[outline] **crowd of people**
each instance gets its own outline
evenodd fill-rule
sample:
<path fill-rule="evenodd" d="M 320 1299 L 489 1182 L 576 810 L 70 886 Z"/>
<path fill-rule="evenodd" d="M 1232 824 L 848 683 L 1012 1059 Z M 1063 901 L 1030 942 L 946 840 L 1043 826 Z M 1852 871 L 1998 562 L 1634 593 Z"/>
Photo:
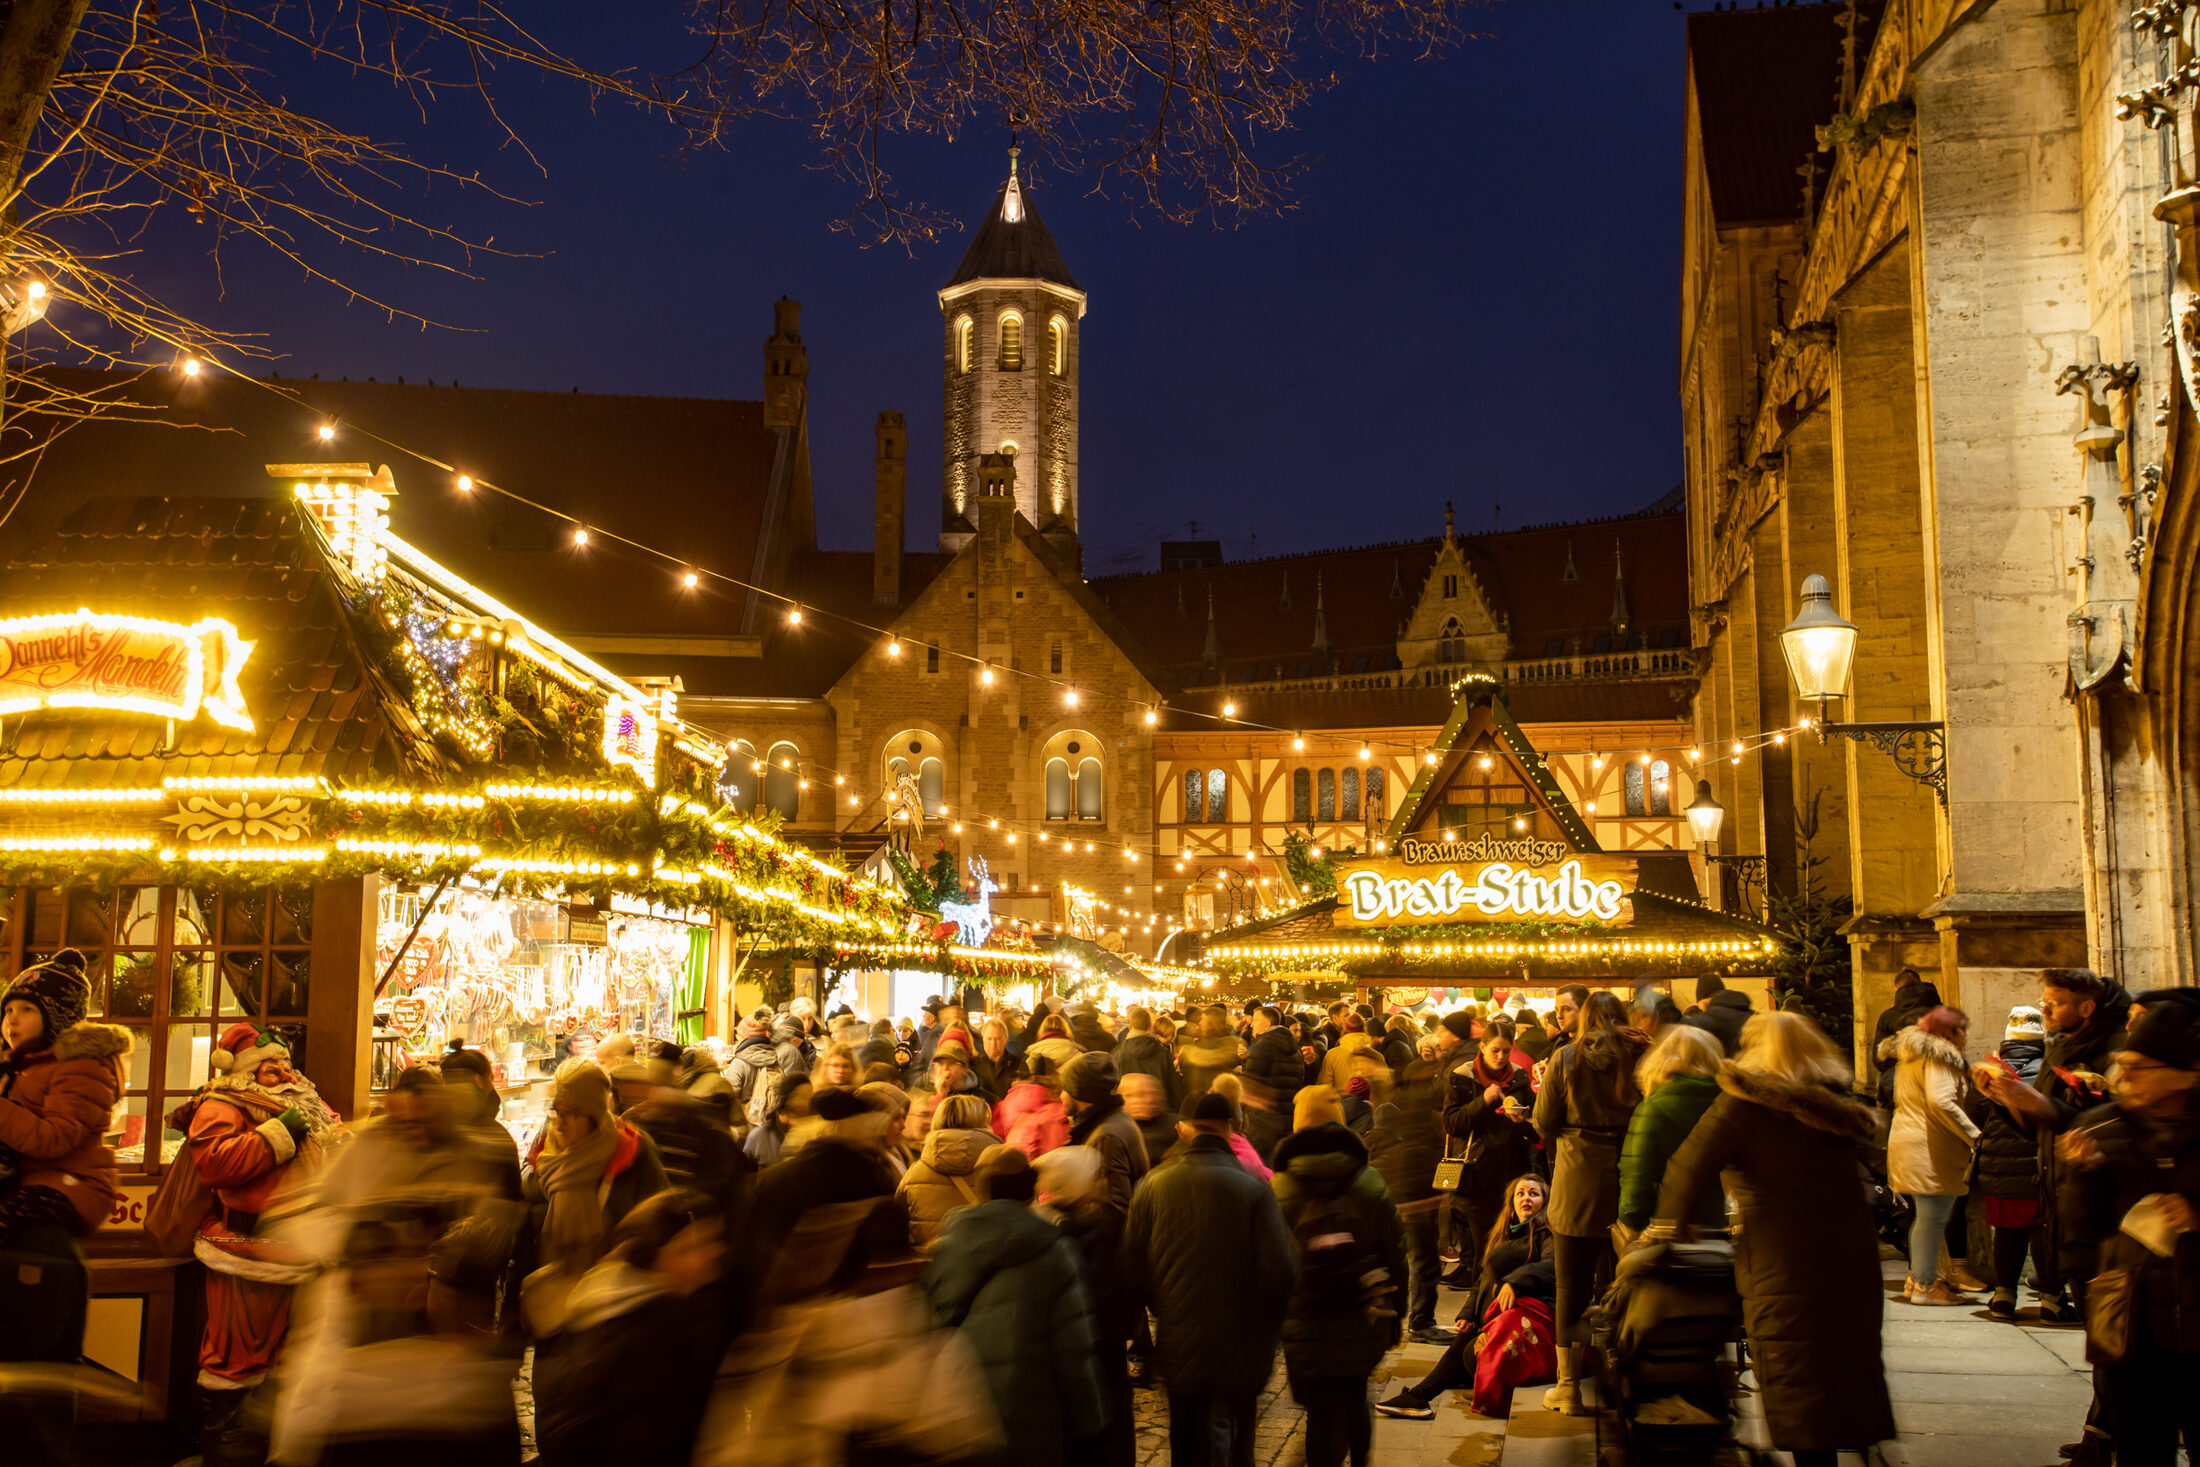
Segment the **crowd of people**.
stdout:
<path fill-rule="evenodd" d="M 1592 1411 L 1591 1313 L 1625 1260 L 1702 1238 L 1730 1238 L 1743 1338 L 1772 1446 L 1817 1467 L 1897 1435 L 1880 1357 L 1885 1196 L 1907 1207 L 1905 1304 L 1943 1306 L 1987 1290 L 1990 1314 L 2013 1319 L 2027 1260 L 2044 1319 L 2086 1321 L 2099 1390 L 2075 1454 L 2084 1462 L 2166 1467 L 2200 1422 L 2181 1372 L 2200 1361 L 2200 1108 L 2200 999 L 2189 989 L 2139 995 L 2086 971 L 2051 970 L 2038 1005 L 2014 1009 L 1998 1050 L 1970 1064 L 1968 1020 L 1911 973 L 1872 1038 L 1881 1073 L 1858 1078 L 1813 1021 L 1700 979 L 1688 1008 L 1667 991 L 1561 988 L 1552 1007 L 1381 1014 L 1367 1004 L 1194 1006 L 1179 1015 L 1043 999 L 1035 1012 L 982 1015 L 936 1000 L 913 1022 L 819 1014 L 806 1000 L 745 1018 L 730 1051 L 610 1042 L 559 1067 L 541 1134 L 516 1146 L 484 1055 L 462 1047 L 400 1073 L 378 1116 L 347 1127 L 322 1104 L 277 1031 L 238 1024 L 217 1039 L 210 1082 L 168 1119 L 187 1141 L 147 1220 L 153 1236 L 208 1265 L 207 1322 L 199 1353 L 206 1464 L 518 1461 L 525 1398 L 544 1463 L 915 1460 L 1127 1465 L 1134 1459 L 1133 1387 L 1163 1390 L 1177 1467 L 1250 1467 L 1258 1399 L 1280 1364 L 1304 1416 L 1308 1467 L 1368 1462 L 1375 1415 L 1427 1420 L 1446 1391 L 1501 1416 L 1520 1387 L 1548 1382 L 1547 1410 Z M 93 1228 L 113 1196 L 113 1157 L 102 1144 L 130 1037 L 86 1022 L 87 975 L 70 953 L 18 975 L 0 1003 L 0 1245 Z M 1403 1339 L 1444 1347 L 1424 1378 L 1371 1404 L 1370 1378 Z M 1991 1284 L 1968 1271 L 1969 1208 L 1992 1232 Z M 1439 1287 L 1461 1291 L 1456 1319 L 1438 1323 Z"/>

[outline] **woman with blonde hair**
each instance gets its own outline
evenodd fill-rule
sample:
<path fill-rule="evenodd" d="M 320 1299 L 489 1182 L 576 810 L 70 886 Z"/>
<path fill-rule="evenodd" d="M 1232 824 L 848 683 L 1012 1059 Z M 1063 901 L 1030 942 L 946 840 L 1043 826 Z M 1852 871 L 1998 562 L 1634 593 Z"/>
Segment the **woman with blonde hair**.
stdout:
<path fill-rule="evenodd" d="M 1651 1049 L 1636 1064 L 1636 1085 L 1644 1098 L 1631 1116 L 1620 1159 L 1620 1197 L 1618 1225 L 1632 1236 L 1649 1224 L 1667 1163 L 1720 1093 L 1717 1076 L 1725 1055 L 1718 1039 L 1707 1030 L 1676 1024 L 1662 1027 Z M 1704 1196 L 1687 1221 L 1695 1227 L 1717 1229 L 1727 1225 L 1723 1193 Z"/>
<path fill-rule="evenodd" d="M 820 1090 L 829 1088 L 854 1089 L 858 1085 L 860 1072 L 853 1049 L 848 1044 L 835 1042 L 826 1046 L 811 1069 L 812 1086 Z"/>
<path fill-rule="evenodd" d="M 1963 1106 L 1970 1077 L 1964 1050 L 1969 1020 L 1961 1010 L 1939 1005 L 1879 1045 L 1880 1060 L 1894 1059 L 1894 1116 L 1886 1139 L 1889 1187 L 1911 1197 L 1915 1210 L 1909 1238 L 1909 1268 L 1902 1296 L 1905 1302 L 1935 1307 L 1970 1303 L 1958 1290 L 1975 1286 L 1976 1280 L 1958 1276 L 1942 1249 L 1957 1203 L 1968 1193 L 1972 1153 L 1981 1131 Z"/>
<path fill-rule="evenodd" d="M 1061 1014 L 1050 1013 L 1041 1020 L 1037 1032 L 1038 1037 L 1026 1050 L 1026 1059 L 1046 1058 L 1058 1072 L 1084 1051 L 1072 1036 L 1069 1023 Z"/>
<path fill-rule="evenodd" d="M 1648 1238 L 1669 1238 L 1725 1180 L 1730 1183 L 1737 1221 L 1735 1267 L 1770 1443 L 1793 1454 L 1796 1467 L 1833 1467 L 1838 1451 L 1862 1452 L 1896 1434 L 1881 1358 L 1882 1303 L 1877 1235 L 1860 1161 L 1874 1133 L 1874 1110 L 1848 1093 L 1852 1074 L 1833 1045 L 1807 1017 L 1788 1011 L 1751 1016 L 1742 1031 L 1739 1054 L 1718 1071 L 1720 1094 L 1671 1159 Z"/>

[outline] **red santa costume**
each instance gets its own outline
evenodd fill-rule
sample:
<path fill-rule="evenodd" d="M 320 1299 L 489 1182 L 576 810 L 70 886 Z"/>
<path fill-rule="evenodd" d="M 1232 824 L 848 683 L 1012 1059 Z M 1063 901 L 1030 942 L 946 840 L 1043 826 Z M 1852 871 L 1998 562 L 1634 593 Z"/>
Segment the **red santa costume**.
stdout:
<path fill-rule="evenodd" d="M 290 1050 L 281 1032 L 240 1022 L 221 1035 L 209 1059 L 214 1073 L 199 1092 L 169 1115 L 168 1125 L 185 1133 L 193 1164 L 214 1201 L 194 1241 L 194 1255 L 207 1266 L 205 1328 L 200 1351 L 198 1384 L 211 1390 L 243 1390 L 265 1378 L 279 1356 L 288 1325 L 293 1288 L 314 1272 L 306 1257 L 273 1241 L 274 1224 L 302 1208 L 340 1122 L 310 1083 L 289 1068 Z M 260 1070 L 272 1060 L 283 1067 L 263 1084 Z"/>

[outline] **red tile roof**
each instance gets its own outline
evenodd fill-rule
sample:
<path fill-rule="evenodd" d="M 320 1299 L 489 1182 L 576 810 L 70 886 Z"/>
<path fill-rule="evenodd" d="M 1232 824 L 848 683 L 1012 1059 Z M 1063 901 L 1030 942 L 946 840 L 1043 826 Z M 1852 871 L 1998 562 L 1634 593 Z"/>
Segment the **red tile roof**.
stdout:
<path fill-rule="evenodd" d="M 1819 161 L 1814 130 L 1836 111 L 1843 35 L 1838 21 L 1849 6 L 1843 3 L 1693 12 L 1687 20 L 1689 63 L 1696 94 L 1703 157 L 1716 221 L 1722 227 L 1799 220 L 1803 212 L 1802 165 Z M 1858 37 L 1858 58 L 1866 56 L 1882 7 L 1881 0 L 1866 0 Z"/>

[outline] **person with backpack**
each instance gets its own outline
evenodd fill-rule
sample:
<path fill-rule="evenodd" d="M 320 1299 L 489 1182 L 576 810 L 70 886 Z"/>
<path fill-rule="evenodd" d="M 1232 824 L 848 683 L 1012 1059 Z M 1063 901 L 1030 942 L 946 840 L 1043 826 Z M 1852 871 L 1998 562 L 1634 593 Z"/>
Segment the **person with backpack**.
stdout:
<path fill-rule="evenodd" d="M 1334 1089 L 1319 1084 L 1301 1089 L 1295 1100 L 1293 1133 L 1277 1145 L 1272 1188 L 1297 1247 L 1298 1267 L 1282 1334 L 1285 1367 L 1293 1396 L 1305 1410 L 1306 1467 L 1366 1467 L 1372 1443 L 1372 1417 L 1366 1385 L 1374 1369 L 1400 1337 L 1407 1266 L 1403 1230 L 1380 1176 L 1369 1164 L 1365 1144 L 1344 1125 Z"/>
<path fill-rule="evenodd" d="M 731 1091 L 731 1122 L 737 1140 L 745 1140 L 750 1129 L 759 1122 L 768 1109 L 774 1081 L 781 1072 L 779 1053 L 768 1033 L 769 1012 L 760 1009 L 739 1024 L 736 1044 L 722 1071 Z"/>

